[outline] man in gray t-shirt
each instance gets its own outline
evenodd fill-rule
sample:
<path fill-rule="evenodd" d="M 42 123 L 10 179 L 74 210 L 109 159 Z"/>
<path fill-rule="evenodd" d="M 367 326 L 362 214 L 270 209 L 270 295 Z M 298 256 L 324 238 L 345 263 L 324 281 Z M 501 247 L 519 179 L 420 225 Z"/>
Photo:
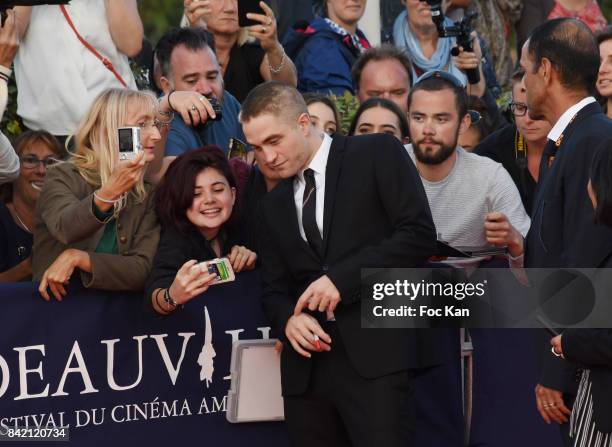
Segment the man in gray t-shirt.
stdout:
<path fill-rule="evenodd" d="M 511 259 L 523 258 L 524 238 L 530 226 L 530 220 L 523 207 L 520 195 L 509 174 L 499 163 L 466 151 L 457 145 L 458 135 L 469 128 L 470 120 L 467 110 L 467 95 L 454 78 L 446 73 L 436 72 L 430 75 L 426 74 L 417 82 L 410 93 L 408 117 L 412 142 L 407 149 L 419 172 L 427 195 L 433 218 L 440 239 L 457 246 L 463 245 L 480 246 L 490 244 L 500 246 L 507 246 Z"/>

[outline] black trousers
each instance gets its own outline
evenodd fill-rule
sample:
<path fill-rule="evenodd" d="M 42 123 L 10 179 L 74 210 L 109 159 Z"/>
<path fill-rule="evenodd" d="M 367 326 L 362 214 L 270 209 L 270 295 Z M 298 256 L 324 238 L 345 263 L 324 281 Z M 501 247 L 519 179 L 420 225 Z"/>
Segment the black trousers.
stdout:
<path fill-rule="evenodd" d="M 327 323 L 323 329 L 332 337 L 332 348 L 331 352 L 313 353 L 311 376 L 308 390 L 302 395 L 284 397 L 285 418 L 291 440 L 292 446 L 323 447 L 359 446 L 368 447 L 409 447 L 413 445 L 415 415 L 413 393 L 412 372 L 404 371 L 373 379 L 360 377 L 351 365 L 335 323 Z M 292 349 L 290 345 L 284 349 Z"/>

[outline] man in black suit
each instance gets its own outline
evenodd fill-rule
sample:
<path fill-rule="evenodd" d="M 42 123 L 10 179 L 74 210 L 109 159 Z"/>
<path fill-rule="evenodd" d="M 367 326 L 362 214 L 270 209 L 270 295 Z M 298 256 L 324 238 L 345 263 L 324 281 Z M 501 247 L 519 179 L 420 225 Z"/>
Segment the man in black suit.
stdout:
<path fill-rule="evenodd" d="M 605 116 L 593 97 L 599 62 L 598 46 L 593 35 L 585 24 L 576 19 L 555 19 L 538 26 L 523 47 L 520 62 L 525 72 L 524 81 L 527 92 L 528 113 L 532 119 L 543 119 L 553 124 L 540 164 L 540 173 L 532 213 L 532 225 L 527 237 L 525 265 L 529 267 L 597 267 L 612 250 L 612 231 L 603 225 L 595 223 L 591 204 L 587 191 L 591 161 L 599 142 L 612 135 L 612 122 Z M 537 407 L 546 422 L 554 421 L 562 425 L 561 429 L 567 442 L 567 420 L 580 376 L 574 366 L 552 355 L 547 344 L 540 383 L 536 387 Z"/>
<path fill-rule="evenodd" d="M 281 373 L 287 425 L 293 445 L 316 446 L 410 446 L 414 427 L 410 371 L 437 363 L 437 350 L 429 332 L 391 329 L 361 329 L 360 269 L 367 267 L 416 267 L 434 253 L 436 234 L 426 197 L 416 169 L 399 140 L 387 135 L 370 135 L 358 137 L 326 136 L 314 129 L 302 97 L 295 89 L 276 83 L 266 83 L 255 88 L 242 105 L 241 121 L 249 143 L 258 154 L 257 158 L 285 179 L 261 201 L 262 234 L 261 251 L 264 308 L 271 322 L 284 342 L 281 361 Z"/>

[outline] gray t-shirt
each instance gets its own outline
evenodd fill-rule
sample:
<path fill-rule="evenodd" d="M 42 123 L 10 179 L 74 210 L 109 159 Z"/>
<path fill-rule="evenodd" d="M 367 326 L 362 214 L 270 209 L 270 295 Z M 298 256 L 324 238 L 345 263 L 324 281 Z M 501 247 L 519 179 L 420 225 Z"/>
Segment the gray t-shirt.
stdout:
<path fill-rule="evenodd" d="M 480 246 L 487 245 L 484 227 L 485 217 L 489 212 L 500 212 L 506 215 L 515 229 L 525 236 L 530 228 L 530 219 L 524 209 L 519 192 L 507 171 L 502 165 L 488 158 L 468 152 L 458 146 L 456 163 L 447 177 L 440 182 L 431 182 L 421 178 L 428 200 L 439 238 L 454 246 Z M 407 145 L 406 148 L 412 160 L 416 163 L 412 145 Z"/>

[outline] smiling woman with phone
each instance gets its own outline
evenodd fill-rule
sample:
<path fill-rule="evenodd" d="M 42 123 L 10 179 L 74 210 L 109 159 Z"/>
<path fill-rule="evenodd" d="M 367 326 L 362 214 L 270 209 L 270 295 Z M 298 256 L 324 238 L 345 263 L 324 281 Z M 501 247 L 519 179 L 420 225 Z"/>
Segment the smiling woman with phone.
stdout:
<path fill-rule="evenodd" d="M 202 148 L 189 151 L 178 157 L 171 163 L 156 192 L 156 210 L 162 225 L 162 233 L 146 289 L 145 299 L 158 314 L 167 315 L 183 304 L 206 291 L 210 285 L 231 280 L 233 272 L 254 269 L 257 255 L 246 247 L 238 245 L 239 233 L 235 219 L 236 182 L 229 163 L 222 150 L 214 146 L 207 146 Z"/>
<path fill-rule="evenodd" d="M 142 290 L 149 273 L 159 236 L 159 228 L 154 210 L 151 192 L 153 186 L 144 181 L 145 168 L 154 159 L 154 148 L 161 139 L 158 116 L 159 105 L 153 93 L 124 89 L 109 89 L 100 94 L 95 100 L 74 135 L 74 152 L 69 160 L 49 171 L 36 208 L 32 265 L 34 281 L 40 281 L 39 290 L 44 299 L 49 300 L 51 294 L 59 301 L 67 295 L 69 282 L 79 281 L 86 287 L 110 290 Z M 141 150 L 128 160 L 120 160 L 118 128 L 129 127 L 139 129 Z"/>

